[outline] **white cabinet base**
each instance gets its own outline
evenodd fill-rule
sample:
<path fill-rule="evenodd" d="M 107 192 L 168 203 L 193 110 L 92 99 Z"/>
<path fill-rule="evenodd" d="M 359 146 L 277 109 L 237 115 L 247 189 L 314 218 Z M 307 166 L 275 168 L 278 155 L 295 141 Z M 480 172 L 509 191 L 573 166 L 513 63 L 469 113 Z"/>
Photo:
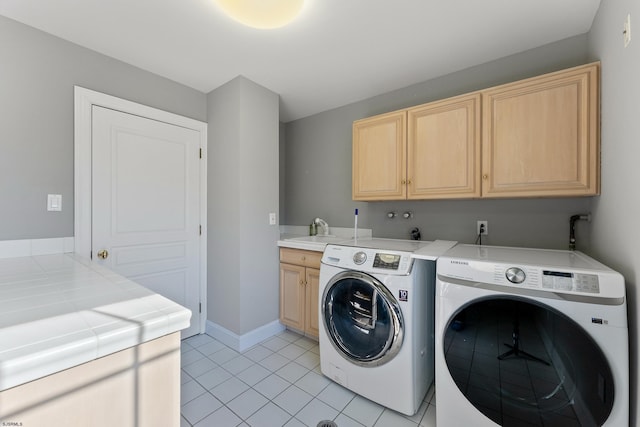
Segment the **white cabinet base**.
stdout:
<path fill-rule="evenodd" d="M 180 332 L 174 333 L 46 377 L 0 392 L 0 423 L 16 423 L 6 425 L 40 426 L 45 425 L 78 426 L 133 426 L 137 427 L 176 426 L 180 424 Z"/>

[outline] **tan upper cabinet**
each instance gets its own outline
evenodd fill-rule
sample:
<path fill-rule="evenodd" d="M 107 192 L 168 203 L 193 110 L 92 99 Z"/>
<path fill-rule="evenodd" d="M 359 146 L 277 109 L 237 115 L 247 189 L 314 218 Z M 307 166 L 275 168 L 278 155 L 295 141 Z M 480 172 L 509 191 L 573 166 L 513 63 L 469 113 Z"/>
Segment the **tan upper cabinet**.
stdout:
<path fill-rule="evenodd" d="M 595 195 L 599 193 L 598 67 L 596 63 L 492 88 L 483 92 L 483 166 L 482 195 L 488 197 L 522 197 Z"/>
<path fill-rule="evenodd" d="M 414 107 L 408 110 L 408 140 L 407 173 L 408 199 L 431 199 L 480 197 L 480 132 L 481 128 L 480 113 L 480 94 L 476 93 Z"/>
<path fill-rule="evenodd" d="M 356 121 L 353 127 L 353 200 L 367 200 L 526 197 L 580 196 L 599 194 L 599 101 L 598 96 L 599 62 L 483 90 L 477 92 Z"/>
<path fill-rule="evenodd" d="M 354 200 L 397 200 L 406 198 L 406 111 L 398 111 L 364 119 L 354 122 L 353 129 L 352 186 L 352 195 Z"/>
<path fill-rule="evenodd" d="M 387 200 L 480 197 L 480 169 L 480 95 L 476 93 L 422 105 L 413 108 L 372 117 L 354 122 L 353 131 L 353 200 Z"/>

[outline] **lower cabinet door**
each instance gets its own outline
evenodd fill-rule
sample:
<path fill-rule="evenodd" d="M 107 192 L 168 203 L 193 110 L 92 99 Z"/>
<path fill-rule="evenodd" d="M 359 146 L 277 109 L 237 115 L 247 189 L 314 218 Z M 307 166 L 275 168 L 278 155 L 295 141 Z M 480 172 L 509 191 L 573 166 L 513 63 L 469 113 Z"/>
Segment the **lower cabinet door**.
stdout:
<path fill-rule="evenodd" d="M 305 333 L 317 337 L 319 336 L 319 281 L 320 269 L 308 268 L 306 270 L 306 320 L 306 324 Z"/>
<path fill-rule="evenodd" d="M 305 267 L 290 264 L 280 263 L 280 321 L 285 325 L 304 332 L 305 324 L 304 310 L 305 306 Z"/>

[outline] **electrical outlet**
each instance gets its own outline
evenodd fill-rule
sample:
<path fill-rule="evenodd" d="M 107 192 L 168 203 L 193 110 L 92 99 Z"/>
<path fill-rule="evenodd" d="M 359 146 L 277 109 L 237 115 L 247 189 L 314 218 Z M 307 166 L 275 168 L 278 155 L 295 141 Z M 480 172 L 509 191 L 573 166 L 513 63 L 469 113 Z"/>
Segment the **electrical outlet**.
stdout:
<path fill-rule="evenodd" d="M 482 221 L 477 221 L 477 234 L 480 235 L 488 235 L 488 221 L 484 220 Z M 481 229 L 482 227 L 482 231 Z"/>
<path fill-rule="evenodd" d="M 275 225 L 277 224 L 277 220 L 276 213 L 269 213 L 269 225 Z"/>

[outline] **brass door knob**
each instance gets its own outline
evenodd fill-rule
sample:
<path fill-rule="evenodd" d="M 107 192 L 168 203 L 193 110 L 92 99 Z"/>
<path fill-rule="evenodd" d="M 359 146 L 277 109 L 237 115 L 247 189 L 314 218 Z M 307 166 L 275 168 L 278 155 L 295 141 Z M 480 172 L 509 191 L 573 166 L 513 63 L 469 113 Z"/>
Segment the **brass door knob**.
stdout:
<path fill-rule="evenodd" d="M 488 174 L 483 174 L 482 177 L 483 180 L 487 180 L 488 178 Z"/>
<path fill-rule="evenodd" d="M 97 254 L 98 258 L 103 259 L 103 260 L 107 258 L 109 254 L 107 250 L 105 249 L 99 250 Z"/>

